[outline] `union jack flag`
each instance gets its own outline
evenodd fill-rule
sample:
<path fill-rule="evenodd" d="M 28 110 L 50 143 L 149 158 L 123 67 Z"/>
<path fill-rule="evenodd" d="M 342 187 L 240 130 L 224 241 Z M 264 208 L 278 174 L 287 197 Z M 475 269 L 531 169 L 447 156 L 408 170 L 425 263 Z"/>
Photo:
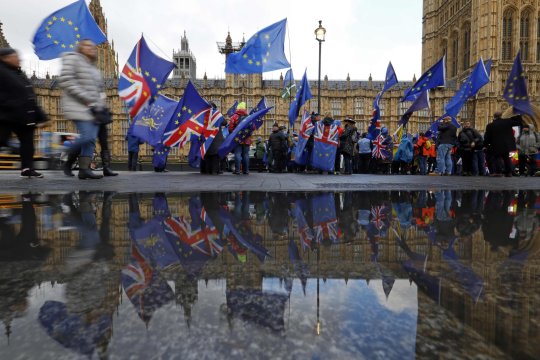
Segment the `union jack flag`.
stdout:
<path fill-rule="evenodd" d="M 148 286 L 153 276 L 153 270 L 140 253 L 136 246 L 132 244 L 132 261 L 122 272 L 124 278 L 123 285 L 125 291 L 128 298 L 133 299 L 141 294 Z"/>
<path fill-rule="evenodd" d="M 338 242 L 341 236 L 341 232 L 338 225 L 335 207 L 335 199 L 333 194 L 327 194 L 323 195 L 317 196 L 312 199 L 313 219 L 313 231 L 314 239 L 317 243 L 321 243 L 323 240 L 328 239 L 334 243 Z"/>
<path fill-rule="evenodd" d="M 386 160 L 391 158 L 391 152 L 389 149 L 389 140 L 384 137 L 383 135 L 379 135 L 372 143 L 373 145 L 372 156 L 373 158 Z"/>
<path fill-rule="evenodd" d="M 306 220 L 303 212 L 305 207 L 305 203 L 302 199 L 295 202 L 295 207 L 293 211 L 293 215 L 297 223 L 299 235 L 302 245 L 303 250 L 311 249 L 311 246 L 315 237 L 314 236 L 313 232 L 309 226 Z"/>
<path fill-rule="evenodd" d="M 158 92 L 172 70 L 176 66 L 172 63 L 159 57 L 152 52 L 147 45 L 143 37 L 138 41 L 122 71 L 118 84 L 119 96 L 125 101 L 129 111 L 130 116 L 133 118 L 151 103 L 154 97 Z"/>
<path fill-rule="evenodd" d="M 338 124 L 334 123 L 329 126 L 325 125 L 321 120 L 315 125 L 314 144 L 312 158 L 312 166 L 323 171 L 334 171 L 335 157 L 339 142 L 340 128 Z"/>
<path fill-rule="evenodd" d="M 302 116 L 300 132 L 299 133 L 300 137 L 301 137 L 307 140 L 311 135 L 312 134 L 315 127 L 315 126 L 311 120 L 311 117 L 309 113 L 306 109 L 304 109 L 303 118 Z"/>
<path fill-rule="evenodd" d="M 192 249 L 210 257 L 214 257 L 221 253 L 223 247 L 219 241 L 219 231 L 214 227 L 208 227 L 206 226 L 198 228 L 194 230 L 189 222 L 183 217 L 178 218 L 168 218 L 165 222 L 166 228 L 166 232 L 173 235 L 185 244 L 189 245 Z"/>
<path fill-rule="evenodd" d="M 340 231 L 338 225 L 337 219 L 329 219 L 331 220 L 321 222 L 314 225 L 313 231 L 314 235 L 314 238 L 317 243 L 321 243 L 325 239 L 330 239 L 333 243 L 337 243 L 339 239 L 340 235 Z"/>
<path fill-rule="evenodd" d="M 335 146 L 337 148 L 339 141 L 339 125 L 335 123 L 329 126 L 325 126 L 323 122 L 319 121 L 315 126 L 317 130 L 316 131 L 314 137 L 315 141 Z"/>
<path fill-rule="evenodd" d="M 224 119 L 223 116 L 219 110 L 213 108 L 209 108 L 207 116 L 208 115 L 205 119 L 204 127 L 203 132 L 203 136 L 205 139 L 204 143 L 201 146 L 201 158 L 204 159 L 206 153 L 210 147 L 215 137 L 220 130 L 219 127 Z"/>
<path fill-rule="evenodd" d="M 376 228 L 376 229 L 380 231 L 385 226 L 387 219 L 387 211 L 386 207 L 383 205 L 381 206 L 372 206 L 371 211 L 371 217 L 372 215 L 371 222 Z"/>

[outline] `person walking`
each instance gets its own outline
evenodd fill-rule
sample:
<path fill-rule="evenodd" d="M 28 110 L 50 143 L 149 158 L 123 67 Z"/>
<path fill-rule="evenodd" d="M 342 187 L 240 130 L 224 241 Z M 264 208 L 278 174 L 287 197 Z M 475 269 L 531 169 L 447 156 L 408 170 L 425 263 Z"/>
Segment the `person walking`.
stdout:
<path fill-rule="evenodd" d="M 235 168 L 233 174 L 240 175 L 241 164 L 242 166 L 242 173 L 246 175 L 249 174 L 249 150 L 252 143 L 251 135 L 249 136 L 239 143 L 234 150 L 235 164 Z M 240 102 L 237 106 L 235 113 L 230 117 L 229 126 L 229 130 L 231 134 L 242 120 L 248 116 L 246 109 L 246 102 Z"/>
<path fill-rule="evenodd" d="M 536 172 L 536 156 L 539 150 L 540 146 L 540 136 L 534 131 L 534 127 L 532 125 L 524 124 L 520 135 L 518 139 L 519 161 L 519 170 L 520 176 L 534 176 Z M 528 170 L 527 172 L 526 166 L 528 166 Z"/>
<path fill-rule="evenodd" d="M 457 139 L 456 134 L 457 130 L 456 126 L 452 124 L 450 116 L 446 116 L 442 121 L 438 128 L 437 147 L 437 164 L 436 175 L 452 175 L 453 164 L 451 154 L 452 148 L 456 145 Z"/>
<path fill-rule="evenodd" d="M 509 119 L 502 119 L 502 113 L 497 111 L 494 115 L 494 120 L 487 125 L 484 137 L 484 145 L 486 148 L 490 159 L 491 169 L 492 171 L 491 176 L 503 176 L 503 174 L 508 177 L 512 177 L 512 165 L 509 156 L 509 152 L 516 150 L 516 143 L 512 128 L 516 126 L 522 126 L 522 120 L 521 116 L 515 116 Z"/>
<path fill-rule="evenodd" d="M 30 82 L 26 76 L 21 70 L 21 61 L 16 51 L 11 48 L 1 48 L 0 54 L 0 147 L 5 146 L 12 132 L 16 134 L 20 142 L 21 172 L 20 176 L 23 178 L 43 178 L 43 175 L 34 170 L 33 166 L 34 146 L 34 134 L 36 127 L 42 126 L 48 119 L 42 109 L 38 106 L 36 96 Z"/>
<path fill-rule="evenodd" d="M 106 108 L 103 78 L 95 64 L 97 57 L 97 46 L 90 40 L 81 40 L 76 52 L 67 52 L 62 57 L 62 68 L 59 80 L 59 86 L 63 89 L 62 102 L 63 111 L 66 118 L 73 121 L 79 132 L 80 136 L 71 147 L 63 172 L 68 176 L 73 176 L 71 168 L 78 155 L 79 159 L 79 179 L 99 179 L 103 177 L 93 173 L 90 167 L 95 148 L 95 141 L 101 126 L 96 123 L 94 114 Z"/>

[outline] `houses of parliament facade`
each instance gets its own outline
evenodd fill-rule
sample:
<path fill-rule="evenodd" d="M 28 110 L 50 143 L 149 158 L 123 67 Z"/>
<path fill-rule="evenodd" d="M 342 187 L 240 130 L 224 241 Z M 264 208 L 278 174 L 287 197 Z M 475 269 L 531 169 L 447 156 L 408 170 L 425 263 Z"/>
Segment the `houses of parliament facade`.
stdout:
<path fill-rule="evenodd" d="M 415 113 L 409 122 L 408 131 L 414 133 L 427 130 L 431 122 L 443 113 L 445 105 L 468 75 L 480 57 L 493 60 L 491 82 L 480 91 L 476 98 L 466 103 L 460 115 L 460 120 L 471 120 L 475 127 L 482 131 L 490 120 L 494 112 L 509 107 L 501 95 L 518 49 L 521 49 L 523 64 L 528 81 L 529 94 L 533 103 L 540 101 L 540 0 L 423 0 L 422 70 L 424 72 L 446 53 L 447 87 L 430 91 L 431 111 L 426 110 Z M 226 74 L 225 79 L 208 79 L 205 73 L 202 79 L 193 79 L 195 59 L 189 48 L 185 32 L 181 40 L 181 52 L 173 52 L 174 61 L 178 68 L 173 77 L 163 86 L 162 94 L 179 100 L 188 80 L 192 80 L 203 97 L 214 102 L 224 113 L 236 100 L 245 101 L 248 107 L 254 107 L 262 96 L 266 97 L 267 105 L 274 107 L 266 117 L 264 124 L 255 135 L 265 138 L 269 135 L 274 121 L 285 125 L 288 121 L 289 99 L 283 99 L 280 95 L 283 85 L 283 76 L 278 80 L 264 80 L 262 74 L 243 75 Z M 321 113 L 331 113 L 337 120 L 349 117 L 355 120 L 360 131 L 367 129 L 372 113 L 372 101 L 383 86 L 383 81 L 374 81 L 370 73 L 367 81 L 352 81 L 347 73 L 346 80 L 330 80 L 325 75 L 321 85 Z M 114 159 L 121 161 L 127 159 L 127 145 L 125 137 L 129 124 L 127 111 L 117 92 L 118 64 L 113 41 L 99 46 L 98 65 L 105 76 L 108 102 L 114 117 L 110 138 Z M 43 131 L 74 132 L 74 126 L 63 117 L 60 102 L 61 92 L 54 75 L 39 79 L 34 75 L 32 79 L 39 102 L 52 121 Z M 416 79 L 400 82 L 385 94 L 381 102 L 381 122 L 393 132 L 402 114 L 406 111 L 410 103 L 400 103 L 403 93 Z M 107 22 L 99 0 L 91 0 L 89 8 L 99 26 L 107 35 Z M 219 51 L 226 55 L 239 49 L 244 43 L 233 43 L 229 34 L 224 43 L 218 43 Z M 173 161 L 185 161 L 187 153 L 186 148 L 179 151 L 174 149 L 169 157 Z M 308 102 L 309 109 L 317 109 L 316 81 L 309 81 L 315 97 Z M 152 155 L 152 149 L 143 144 L 141 151 L 143 157 Z M 10 45 L 2 32 L 2 27 L 0 22 L 0 46 Z"/>

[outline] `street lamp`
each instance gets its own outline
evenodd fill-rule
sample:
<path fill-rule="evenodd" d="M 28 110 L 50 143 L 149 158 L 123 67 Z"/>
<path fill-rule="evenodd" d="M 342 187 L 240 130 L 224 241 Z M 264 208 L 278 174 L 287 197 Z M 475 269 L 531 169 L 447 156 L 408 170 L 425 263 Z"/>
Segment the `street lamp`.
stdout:
<path fill-rule="evenodd" d="M 319 43 L 319 59 L 318 80 L 318 112 L 320 115 L 321 111 L 321 101 L 320 96 L 321 90 L 321 52 L 322 44 L 325 40 L 325 36 L 326 30 L 322 25 L 322 20 L 319 20 L 319 24 L 318 28 L 316 28 L 314 32 L 316 37 L 316 39 Z"/>

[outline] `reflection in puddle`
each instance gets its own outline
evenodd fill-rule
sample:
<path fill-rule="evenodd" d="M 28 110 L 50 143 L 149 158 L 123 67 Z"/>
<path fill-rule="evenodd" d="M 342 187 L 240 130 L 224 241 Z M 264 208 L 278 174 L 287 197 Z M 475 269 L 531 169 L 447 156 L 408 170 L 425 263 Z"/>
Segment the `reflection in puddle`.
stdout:
<path fill-rule="evenodd" d="M 68 194 L 0 196 L 0 319 L 4 326 L 6 340 L 0 344 L 0 351 L 5 358 L 146 357 L 214 358 L 224 355 L 237 358 L 415 358 L 446 352 L 449 357 L 472 357 L 483 354 L 493 358 L 536 356 L 540 332 L 538 269 L 540 257 L 539 215 L 540 196 L 534 192 L 450 191 L 428 192 L 263 193 L 259 192 L 173 194 L 120 194 L 82 191 Z"/>

